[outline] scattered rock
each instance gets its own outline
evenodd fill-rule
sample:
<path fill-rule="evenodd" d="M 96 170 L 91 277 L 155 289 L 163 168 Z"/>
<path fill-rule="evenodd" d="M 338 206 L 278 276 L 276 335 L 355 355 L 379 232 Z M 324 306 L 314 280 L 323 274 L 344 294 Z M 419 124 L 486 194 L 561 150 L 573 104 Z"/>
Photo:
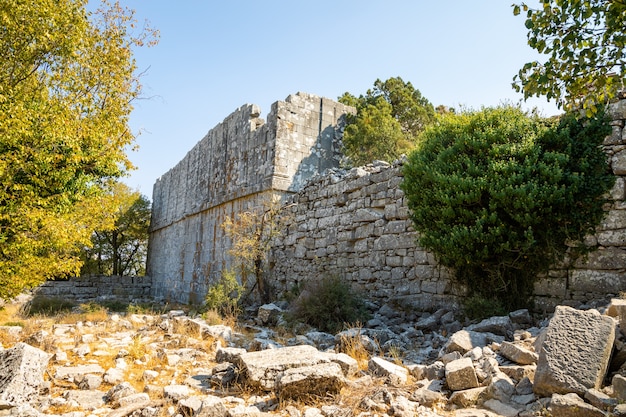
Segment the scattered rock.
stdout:
<path fill-rule="evenodd" d="M 368 363 L 368 369 L 374 376 L 386 377 L 391 385 L 402 385 L 406 384 L 408 377 L 408 370 L 401 366 L 397 365 L 379 357 L 372 357 Z"/>
<path fill-rule="evenodd" d="M 336 363 L 323 363 L 315 365 L 286 369 L 279 377 L 277 384 L 277 389 L 278 395 L 281 400 L 290 399 L 309 399 L 311 396 L 320 397 L 337 394 L 345 384 L 344 375 L 340 366 Z"/>
<path fill-rule="evenodd" d="M 44 385 L 43 376 L 47 366 L 50 357 L 46 352 L 25 343 L 20 342 L 11 348 L 0 351 L 0 403 L 8 404 L 14 406 L 31 402 L 33 398 L 38 396 L 40 390 Z"/>
<path fill-rule="evenodd" d="M 518 364 L 523 365 L 528 365 L 537 363 L 538 355 L 534 352 L 533 352 L 526 348 L 517 344 L 506 341 L 500 345 L 499 353 L 506 358 Z"/>
<path fill-rule="evenodd" d="M 550 410 L 554 416 L 565 417 L 606 417 L 605 413 L 597 408 L 587 403 L 575 393 L 571 393 L 563 395 L 557 393 L 553 393 L 550 404 Z"/>
<path fill-rule="evenodd" d="M 445 372 L 446 382 L 451 391 L 456 391 L 477 388 L 479 385 L 472 361 L 469 357 L 450 361 L 445 367 Z"/>

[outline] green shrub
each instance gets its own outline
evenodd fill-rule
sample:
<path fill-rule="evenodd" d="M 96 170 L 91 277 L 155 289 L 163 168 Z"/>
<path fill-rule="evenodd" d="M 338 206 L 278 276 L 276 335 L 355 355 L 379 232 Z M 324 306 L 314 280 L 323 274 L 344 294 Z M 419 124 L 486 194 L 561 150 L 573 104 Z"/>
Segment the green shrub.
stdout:
<path fill-rule="evenodd" d="M 238 303 L 243 293 L 244 287 L 238 283 L 235 272 L 231 270 L 223 270 L 219 282 L 209 288 L 205 298 L 205 308 L 208 310 L 215 310 L 226 315 L 232 315 L 237 313 L 239 309 Z"/>
<path fill-rule="evenodd" d="M 58 297 L 35 296 L 27 303 L 22 308 L 22 313 L 27 316 L 33 316 L 40 315 L 53 316 L 57 314 L 71 312 L 76 305 L 74 302 Z"/>
<path fill-rule="evenodd" d="M 581 241 L 587 233 L 592 232 L 603 216 L 603 196 L 612 186 L 615 178 L 608 169 L 605 155 L 600 146 L 610 128 L 602 113 L 591 119 L 578 119 L 571 115 L 563 116 L 558 123 L 531 116 L 516 108 L 502 107 L 443 117 L 437 125 L 426 130 L 417 150 L 411 154 L 403 170 L 405 178 L 402 184 L 421 246 L 434 252 L 441 264 L 454 268 L 458 281 L 467 287 L 470 294 L 497 300 L 507 309 L 526 306 L 538 273 L 546 270 L 567 251 L 566 242 Z"/>
<path fill-rule="evenodd" d="M 463 303 L 463 312 L 468 319 L 473 320 L 480 320 L 496 316 L 501 316 L 507 314 L 506 310 L 498 299 L 494 298 L 486 298 L 480 295 L 475 294 L 465 299 Z"/>
<path fill-rule="evenodd" d="M 363 297 L 357 293 L 346 283 L 339 278 L 333 277 L 325 277 L 318 281 L 308 283 L 294 302 L 291 309 L 291 319 L 313 326 L 321 331 L 333 333 L 339 331 L 345 324 L 361 322 L 367 320 L 369 315 Z"/>

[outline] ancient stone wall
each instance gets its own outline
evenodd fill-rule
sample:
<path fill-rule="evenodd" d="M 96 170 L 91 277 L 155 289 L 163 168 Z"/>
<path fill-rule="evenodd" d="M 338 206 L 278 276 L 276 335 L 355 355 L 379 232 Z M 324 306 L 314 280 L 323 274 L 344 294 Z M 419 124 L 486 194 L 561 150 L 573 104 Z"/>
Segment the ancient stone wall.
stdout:
<path fill-rule="evenodd" d="M 280 292 L 291 291 L 309 280 L 329 276 L 338 276 L 350 282 L 370 298 L 383 303 L 394 302 L 423 311 L 443 306 L 454 306 L 460 291 L 451 284 L 449 271 L 437 265 L 434 256 L 416 245 L 417 234 L 413 229 L 404 195 L 399 186 L 402 180 L 401 163 L 390 165 L 382 161 L 371 165 L 355 168 L 347 172 L 336 170 L 328 175 L 313 180 L 301 191 L 289 199 L 286 211 L 290 226 L 285 230 L 272 249 L 269 276 L 275 289 Z"/>
<path fill-rule="evenodd" d="M 49 297 L 56 297 L 81 302 L 96 301 L 100 301 L 112 299 L 129 302 L 134 301 L 145 301 L 151 299 L 151 295 L 152 281 L 150 277 L 90 276 L 84 276 L 86 277 L 74 278 L 68 280 L 48 281 L 34 289 L 34 294 Z"/>
<path fill-rule="evenodd" d="M 299 93 L 273 105 L 267 123 L 260 120 L 257 106 L 243 106 L 207 134 L 178 165 L 159 179 L 155 185 L 148 266 L 155 296 L 181 302 L 201 302 L 208 286 L 217 281 L 230 261 L 227 253 L 230 243 L 220 226 L 225 219 L 254 207 L 269 194 L 284 196 L 286 204 L 287 227 L 272 249 L 266 277 L 277 291 L 289 291 L 308 280 L 334 275 L 345 278 L 373 299 L 382 302 L 394 301 L 422 310 L 453 306 L 459 302 L 464 290 L 452 284 L 449 271 L 439 266 L 432 254 L 418 247 L 402 191 L 398 187 L 402 180 L 401 163 L 378 163 L 345 172 L 337 168 L 340 154 L 338 149 L 344 114 L 354 110 L 329 100 Z M 605 140 L 605 148 L 617 180 L 606 207 L 607 215 L 594 236 L 588 236 L 588 243 L 596 247 L 594 252 L 551 272 L 537 283 L 535 290 L 537 308 L 550 310 L 559 303 L 577 304 L 586 300 L 606 298 L 626 290 L 626 196 L 625 188 L 626 162 L 626 99 L 611 106 L 613 134 Z M 319 175 L 329 168 L 328 175 Z"/>
<path fill-rule="evenodd" d="M 451 284 L 449 272 L 438 266 L 433 255 L 416 246 L 416 235 L 411 226 L 403 193 L 398 186 L 402 180 L 401 165 L 379 164 L 357 168 L 345 173 L 338 171 L 310 183 L 292 198 L 293 205 L 289 208 L 291 224 L 273 249 L 269 276 L 278 291 L 289 291 L 309 279 L 317 279 L 326 275 L 337 275 L 349 280 L 370 297 L 381 302 L 393 301 L 414 306 L 423 310 L 458 304 L 462 290 Z M 594 236 L 588 236 L 588 243 L 597 248 L 587 256 L 572 261 L 567 268 L 555 269 L 537 283 L 535 290 L 537 308 L 551 310 L 559 303 L 575 304 L 594 299 L 607 299 L 626 289 L 626 211 L 625 190 L 626 160 L 626 99 L 611 106 L 613 134 L 605 140 L 605 148 L 617 180 L 610 196 L 612 202 L 606 206 L 607 215 Z"/>
<path fill-rule="evenodd" d="M 259 118 L 260 110 L 255 104 L 242 106 L 209 132 L 175 167 L 158 179 L 154 187 L 147 272 L 152 277 L 154 295 L 173 301 L 188 303 L 202 303 L 208 285 L 218 281 L 222 271 L 229 266 L 230 258 L 227 252 L 230 244 L 221 227 L 225 219 L 259 205 L 262 200 L 274 195 L 288 194 L 299 190 L 308 179 L 328 168 L 338 166 L 340 155 L 338 145 L 346 113 L 355 110 L 331 100 L 307 94 L 299 93 L 273 104 L 266 123 Z"/>
<path fill-rule="evenodd" d="M 608 106 L 611 120 L 612 134 L 605 139 L 604 148 L 608 156 L 611 168 L 616 177 L 616 182 L 610 193 L 610 202 L 606 206 L 606 215 L 594 235 L 587 237 L 587 243 L 595 247 L 595 251 L 584 257 L 574 260 L 569 268 L 551 271 L 547 277 L 539 281 L 535 287 L 535 300 L 538 308 L 551 310 L 559 303 L 575 305 L 587 300 L 610 297 L 626 290 L 626 127 L 626 98 Z"/>

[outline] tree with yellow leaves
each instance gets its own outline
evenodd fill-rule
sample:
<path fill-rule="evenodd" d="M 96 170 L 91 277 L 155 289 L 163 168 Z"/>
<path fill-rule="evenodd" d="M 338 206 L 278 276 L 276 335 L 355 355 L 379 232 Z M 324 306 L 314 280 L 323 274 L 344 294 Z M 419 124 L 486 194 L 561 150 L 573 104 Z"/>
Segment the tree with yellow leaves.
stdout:
<path fill-rule="evenodd" d="M 2 0 L 0 6 L 0 114 L 0 298 L 9 298 L 50 278 L 77 274 L 80 268 L 80 249 L 89 244 L 92 231 L 111 228 L 115 221 L 106 192 L 112 183 L 132 168 L 125 151 L 135 140 L 127 124 L 133 101 L 142 93 L 131 48 L 156 41 L 158 33 L 147 27 L 137 30 L 133 11 L 103 1 L 97 12 L 87 12 L 87 0 Z"/>

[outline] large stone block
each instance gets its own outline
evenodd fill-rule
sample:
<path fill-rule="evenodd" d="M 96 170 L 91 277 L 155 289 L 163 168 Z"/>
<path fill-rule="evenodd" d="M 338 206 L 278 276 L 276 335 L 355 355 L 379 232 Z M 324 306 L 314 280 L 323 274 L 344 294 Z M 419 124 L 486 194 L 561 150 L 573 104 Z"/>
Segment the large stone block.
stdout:
<path fill-rule="evenodd" d="M 477 388 L 479 384 L 475 370 L 471 358 L 463 358 L 461 359 L 454 360 L 446 364 L 445 368 L 446 382 L 451 391 L 456 391 Z"/>
<path fill-rule="evenodd" d="M 588 388 L 599 388 L 606 373 L 614 343 L 616 322 L 610 317 L 601 315 L 595 311 L 582 311 L 564 306 L 557 306 L 554 314 L 546 330 L 545 337 L 538 351 L 538 361 L 534 384 L 534 390 L 538 395 L 549 396 L 554 393 L 563 394 L 573 392 L 583 396 Z"/>
<path fill-rule="evenodd" d="M 49 360 L 49 356 L 46 352 L 21 342 L 16 344 L 13 348 L 7 349 L 0 352 L 0 408 L 3 403 L 13 406 L 30 402 L 38 395 L 40 389 L 44 383 L 43 376 Z"/>
<path fill-rule="evenodd" d="M 317 348 L 307 345 L 295 346 L 251 352 L 243 354 L 235 358 L 235 363 L 238 367 L 247 384 L 255 388 L 259 388 L 268 391 L 273 390 L 277 388 L 278 377 L 288 369 L 295 368 L 313 366 L 330 362 L 329 357 L 316 349 Z"/>

